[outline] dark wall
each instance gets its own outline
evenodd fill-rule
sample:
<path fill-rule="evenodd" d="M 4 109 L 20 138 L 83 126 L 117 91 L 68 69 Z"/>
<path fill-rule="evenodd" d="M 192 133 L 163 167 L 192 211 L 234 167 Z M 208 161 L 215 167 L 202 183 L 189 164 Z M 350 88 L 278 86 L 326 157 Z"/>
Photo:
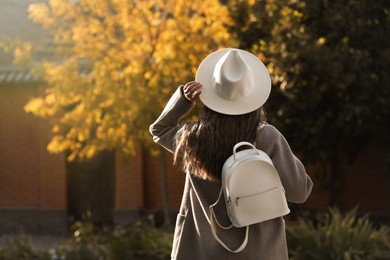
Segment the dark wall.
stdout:
<path fill-rule="evenodd" d="M 107 151 L 99 154 L 90 160 L 85 162 L 71 162 L 67 163 L 68 215 L 75 220 L 80 220 L 85 212 L 91 211 L 93 220 L 96 224 L 112 223 L 114 219 L 115 195 L 115 156 L 114 152 Z"/>

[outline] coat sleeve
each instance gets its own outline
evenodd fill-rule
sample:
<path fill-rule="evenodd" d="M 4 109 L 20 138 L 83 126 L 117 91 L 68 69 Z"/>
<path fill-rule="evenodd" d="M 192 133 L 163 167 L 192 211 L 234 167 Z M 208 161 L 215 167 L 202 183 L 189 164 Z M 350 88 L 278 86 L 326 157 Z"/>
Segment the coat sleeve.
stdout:
<path fill-rule="evenodd" d="M 194 105 L 194 104 L 185 99 L 181 91 L 182 87 L 181 85 L 175 92 L 172 96 L 168 102 L 160 115 L 155 122 L 150 125 L 149 130 L 152 135 L 155 142 L 161 145 L 169 151 L 174 152 L 176 144 L 175 138 L 176 134 L 180 127 L 179 123 L 180 119 L 190 111 Z"/>
<path fill-rule="evenodd" d="M 269 155 L 273 162 L 278 172 L 286 192 L 286 197 L 288 201 L 295 203 L 302 203 L 307 199 L 311 192 L 313 184 L 311 179 L 307 174 L 305 168 L 301 162 L 293 153 L 288 143 L 282 134 L 272 125 L 265 125 L 260 131 L 257 138 L 258 147 Z"/>

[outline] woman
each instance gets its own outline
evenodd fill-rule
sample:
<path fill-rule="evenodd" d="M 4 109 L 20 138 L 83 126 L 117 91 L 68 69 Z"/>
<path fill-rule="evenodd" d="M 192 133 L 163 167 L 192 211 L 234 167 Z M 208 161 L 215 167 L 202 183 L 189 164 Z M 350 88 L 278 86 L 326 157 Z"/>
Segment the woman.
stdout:
<path fill-rule="evenodd" d="M 159 117 L 150 127 L 153 140 L 175 154 L 175 161 L 182 161 L 183 168 L 187 174 L 180 210 L 177 217 L 171 259 L 185 260 L 196 259 L 268 259 L 273 260 L 288 259 L 284 219 L 280 217 L 250 226 L 248 242 L 244 249 L 238 253 L 233 253 L 225 249 L 214 237 L 211 230 L 209 206 L 217 200 L 221 186 L 221 172 L 224 161 L 231 155 L 234 144 L 243 141 L 249 141 L 269 155 L 278 171 L 285 190 L 287 200 L 294 203 L 303 203 L 311 192 L 312 182 L 300 161 L 295 157 L 283 135 L 274 127 L 265 123 L 262 106 L 268 98 L 271 86 L 269 75 L 263 63 L 255 56 L 245 51 L 237 49 L 223 49 L 209 55 L 199 66 L 195 81 L 190 82 L 178 88 Z M 228 247 L 234 249 L 240 247 L 245 237 L 246 228 L 235 228 L 227 230 L 218 230 L 218 236 Z M 197 121 L 180 125 L 179 121 L 191 109 L 199 97 L 204 106 L 201 110 Z M 219 202 L 214 209 L 218 221 L 225 227 L 230 223 L 224 202 Z"/>

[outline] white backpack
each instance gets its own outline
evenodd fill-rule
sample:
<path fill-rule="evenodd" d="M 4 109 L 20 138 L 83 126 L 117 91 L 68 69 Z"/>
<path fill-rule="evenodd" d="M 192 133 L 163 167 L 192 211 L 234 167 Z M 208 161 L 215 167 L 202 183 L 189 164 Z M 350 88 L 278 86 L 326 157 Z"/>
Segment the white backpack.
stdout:
<path fill-rule="evenodd" d="M 233 155 L 228 158 L 224 164 L 222 171 L 222 187 L 217 201 L 209 207 L 210 211 L 210 219 L 212 232 L 217 241 L 226 249 L 231 252 L 236 253 L 241 252 L 245 247 L 248 241 L 249 225 L 261 222 L 286 215 L 290 212 L 285 195 L 284 189 L 277 171 L 274 166 L 272 161 L 266 153 L 257 149 L 250 142 L 240 142 L 235 145 L 233 149 Z M 229 229 L 233 227 L 246 227 L 246 233 L 245 238 L 241 246 L 234 250 L 230 249 L 219 238 L 217 234 L 217 226 L 224 229 Z M 214 212 L 214 206 L 218 205 L 222 192 L 224 196 L 228 215 L 232 223 L 230 227 L 225 227 L 219 224 Z M 242 146 L 249 146 L 252 148 L 237 152 L 237 149 Z"/>

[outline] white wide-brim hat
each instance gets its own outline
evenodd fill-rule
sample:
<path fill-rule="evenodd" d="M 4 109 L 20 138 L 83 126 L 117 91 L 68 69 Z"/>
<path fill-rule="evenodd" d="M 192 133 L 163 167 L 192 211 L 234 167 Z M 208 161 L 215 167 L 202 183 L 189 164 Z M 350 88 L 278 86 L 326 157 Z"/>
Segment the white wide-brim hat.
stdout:
<path fill-rule="evenodd" d="M 222 114 L 235 115 L 245 114 L 253 111 L 261 107 L 269 97 L 271 89 L 271 79 L 266 67 L 255 55 L 240 49 L 229 48 L 222 49 L 212 53 L 203 60 L 199 66 L 196 75 L 195 80 L 202 84 L 202 91 L 200 98 L 204 105 L 213 110 Z"/>

